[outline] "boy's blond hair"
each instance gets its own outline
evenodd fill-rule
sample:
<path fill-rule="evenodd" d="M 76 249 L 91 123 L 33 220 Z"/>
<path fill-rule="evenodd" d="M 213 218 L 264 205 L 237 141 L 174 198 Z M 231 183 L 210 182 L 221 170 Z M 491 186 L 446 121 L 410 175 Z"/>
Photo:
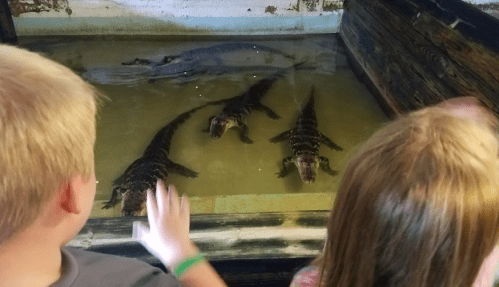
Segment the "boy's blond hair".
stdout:
<path fill-rule="evenodd" d="M 6 45 L 0 45 L 0 245 L 32 223 L 41 213 L 48 200 L 74 176 L 79 174 L 88 179 L 93 171 L 93 147 L 95 140 L 95 119 L 97 94 L 94 88 L 66 67 L 32 52 Z"/>
<path fill-rule="evenodd" d="M 314 263 L 321 266 L 321 275 L 324 285 L 329 287 L 382 286 L 396 287 L 449 286 L 469 287 L 473 284 L 482 263 L 497 243 L 499 238 L 499 141 L 496 134 L 497 120 L 485 111 L 474 119 L 458 115 L 458 112 L 438 107 L 431 107 L 410 114 L 389 124 L 372 136 L 352 158 L 346 168 L 328 224 L 328 235 L 324 255 Z"/>

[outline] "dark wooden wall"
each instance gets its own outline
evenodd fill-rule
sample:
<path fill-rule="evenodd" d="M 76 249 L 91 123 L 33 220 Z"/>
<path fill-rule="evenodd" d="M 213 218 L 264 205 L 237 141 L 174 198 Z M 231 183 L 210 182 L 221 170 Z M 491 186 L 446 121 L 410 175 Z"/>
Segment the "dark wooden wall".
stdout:
<path fill-rule="evenodd" d="M 496 107 L 499 102 L 499 20 L 459 0 L 346 0 L 344 6 L 345 10 L 340 28 L 340 34 L 356 64 L 379 95 L 383 102 L 395 115 L 437 103 L 444 99 L 460 96 L 475 96 L 497 111 Z"/>
<path fill-rule="evenodd" d="M 0 43 L 7 43 L 16 44 L 18 41 L 10 10 L 8 5 L 7 0 L 0 0 Z"/>

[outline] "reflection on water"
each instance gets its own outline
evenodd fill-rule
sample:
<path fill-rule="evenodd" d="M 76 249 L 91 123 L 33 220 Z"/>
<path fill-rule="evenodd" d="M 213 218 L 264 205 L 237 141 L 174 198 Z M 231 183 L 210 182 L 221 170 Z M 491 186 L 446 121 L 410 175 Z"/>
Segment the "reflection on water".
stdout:
<path fill-rule="evenodd" d="M 284 178 L 277 178 L 284 157 L 291 156 L 291 149 L 287 140 L 277 144 L 270 143 L 269 139 L 286 130 L 293 128 L 301 109 L 307 102 L 312 86 L 315 86 L 315 107 L 320 131 L 345 150 L 339 152 L 322 145 L 318 153 L 328 158 L 332 169 L 341 171 L 353 149 L 373 133 L 386 118 L 370 94 L 347 67 L 343 46 L 339 45 L 337 35 L 313 35 L 273 41 L 271 37 L 247 41 L 280 50 L 295 59 L 267 52 L 246 51 L 223 54 L 214 61 L 212 65 L 281 68 L 303 61 L 317 68 L 292 71 L 275 83 L 261 101 L 282 117 L 277 120 L 270 119 L 263 111 L 253 111 L 247 119 L 249 134 L 254 144 L 241 143 L 238 130 L 232 129 L 225 133 L 222 138 L 215 140 L 201 131 L 207 127 L 209 118 L 220 113 L 224 105 L 209 106 L 195 113 L 187 122 L 180 126 L 173 137 L 169 159 L 199 173 L 198 178 L 193 179 L 170 173 L 168 182 L 175 183 L 180 192 L 186 192 L 191 196 L 250 194 L 276 194 L 322 192 L 333 192 L 337 189 L 339 176 L 333 177 L 320 170 L 314 183 L 303 184 L 296 169 Z M 95 148 L 97 185 L 97 200 L 109 199 L 113 180 L 123 173 L 130 164 L 141 155 L 158 130 L 183 112 L 212 100 L 218 100 L 238 96 L 254 83 L 268 75 L 270 70 L 249 69 L 245 72 L 196 75 L 182 80 L 169 78 L 150 83 L 145 79 L 118 84 L 101 81 L 87 77 L 103 93 L 109 98 L 100 110 L 97 129 L 97 140 Z M 224 42 L 188 41 L 121 41 L 88 40 L 67 42 L 59 41 L 53 43 L 32 41 L 27 46 L 40 51 L 82 73 L 87 73 L 92 70 L 106 73 L 114 69 L 125 69 L 120 63 L 138 58 L 160 61 L 164 55 L 177 55 L 186 50 L 218 44 Z M 210 65 L 211 60 L 205 60 L 204 65 Z"/>

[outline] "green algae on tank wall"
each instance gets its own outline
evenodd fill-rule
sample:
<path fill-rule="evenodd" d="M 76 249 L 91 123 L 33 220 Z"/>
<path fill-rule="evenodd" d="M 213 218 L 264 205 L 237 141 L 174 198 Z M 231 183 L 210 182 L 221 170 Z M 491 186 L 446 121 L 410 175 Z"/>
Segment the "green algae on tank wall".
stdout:
<path fill-rule="evenodd" d="M 315 86 L 315 108 L 319 131 L 343 148 L 343 151 L 335 151 L 322 144 L 318 154 L 327 157 L 333 170 L 341 171 L 356 146 L 370 136 L 386 119 L 374 99 L 348 68 L 342 46 L 338 44 L 337 34 L 272 40 L 268 38 L 252 39 L 237 39 L 237 42 L 252 43 L 282 51 L 283 54 L 261 51 L 228 51 L 215 59 L 203 60 L 202 65 L 219 65 L 250 68 L 263 67 L 272 69 L 249 69 L 217 74 L 204 73 L 198 76 L 160 79 L 150 83 L 144 75 L 151 72 L 141 67 L 135 78 L 118 78 L 106 77 L 104 82 L 89 78 L 94 85 L 109 98 L 98 113 L 97 140 L 95 148 L 97 185 L 96 201 L 102 206 L 102 201 L 109 200 L 113 187 L 112 181 L 121 175 L 132 162 L 140 157 L 157 132 L 180 114 L 211 101 L 226 99 L 240 95 L 253 84 L 266 77 L 276 70 L 304 61 L 306 66 L 317 68 L 291 70 L 273 84 L 262 98 L 261 103 L 270 108 L 282 118 L 273 120 L 264 111 L 254 110 L 245 118 L 252 144 L 242 143 L 238 129 L 230 129 L 219 139 L 212 139 L 209 133 L 202 132 L 208 125 L 208 118 L 221 113 L 224 105 L 207 106 L 194 114 L 176 130 L 172 138 L 169 159 L 174 162 L 199 173 L 198 178 L 189 178 L 170 172 L 166 183 L 174 183 L 180 193 L 187 192 L 189 196 L 203 198 L 233 195 L 249 196 L 269 194 L 279 196 L 303 194 L 333 193 L 337 190 L 341 173 L 334 177 L 319 169 L 315 182 L 308 184 L 303 183 L 295 167 L 285 178 L 278 178 L 277 174 L 282 167 L 282 159 L 293 154 L 288 142 L 272 143 L 268 140 L 281 132 L 293 128 L 300 112 L 308 100 L 312 87 Z M 81 41 L 69 43 L 45 44 L 36 46 L 51 57 L 76 69 L 83 74 L 93 71 L 102 78 L 105 71 L 126 71 L 121 63 L 139 58 L 161 61 L 165 55 L 178 55 L 185 51 L 202 47 L 210 47 L 224 42 L 183 41 L 175 42 L 149 41 Z M 266 207 L 264 211 L 279 211 L 279 207 Z M 299 209 L 308 210 L 306 200 Z M 256 205 L 252 210 L 260 211 Z"/>
<path fill-rule="evenodd" d="M 210 116 L 220 113 L 222 106 L 210 106 L 198 112 L 177 130 L 172 140 L 170 155 L 171 160 L 199 172 L 198 178 L 193 179 L 171 174 L 169 180 L 177 185 L 179 190 L 183 190 L 194 196 L 304 192 L 331 192 L 335 190 L 338 178 L 319 171 L 316 182 L 309 185 L 303 184 L 297 172 L 292 172 L 286 178 L 278 179 L 276 173 L 280 171 L 282 158 L 289 155 L 291 150 L 287 142 L 273 144 L 268 141 L 282 130 L 292 128 L 303 104 L 307 101 L 312 85 L 316 86 L 316 111 L 320 130 L 345 149 L 341 152 L 330 151 L 326 146 L 321 146 L 320 153 L 329 156 L 332 169 L 341 170 L 350 150 L 369 135 L 384 119 L 380 111 L 369 111 L 375 103 L 371 100 L 362 99 L 367 95 L 365 90 L 354 87 L 357 81 L 351 72 L 338 73 L 334 75 L 313 75 L 298 71 L 276 83 L 261 101 L 271 108 L 282 118 L 274 121 L 259 111 L 254 111 L 248 116 L 249 136 L 255 143 L 246 145 L 239 138 L 239 132 L 231 128 L 219 139 L 214 139 L 202 131 L 207 125 Z M 168 87 L 169 92 L 162 93 L 143 86 L 132 88 L 126 93 L 115 88 L 111 91 L 101 87 L 112 100 L 113 105 L 108 104 L 102 111 L 99 127 L 99 142 L 96 146 L 96 158 L 100 161 L 97 168 L 98 172 L 104 171 L 109 175 L 100 177 L 112 179 L 118 177 L 132 161 L 140 156 L 156 132 L 165 124 L 182 112 L 204 103 L 201 99 L 204 90 L 210 100 L 218 100 L 238 95 L 244 87 L 239 83 L 221 79 L 204 83 L 194 82 L 178 87 Z M 97 199 L 107 199 L 107 192 L 102 197 L 99 192 Z M 100 179 L 99 188 L 104 184 Z"/>

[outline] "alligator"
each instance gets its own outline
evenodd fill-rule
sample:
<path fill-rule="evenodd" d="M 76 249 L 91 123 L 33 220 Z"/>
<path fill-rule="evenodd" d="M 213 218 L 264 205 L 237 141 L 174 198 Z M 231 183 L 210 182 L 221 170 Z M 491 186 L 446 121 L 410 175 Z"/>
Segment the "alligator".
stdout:
<path fill-rule="evenodd" d="M 288 139 L 292 149 L 293 156 L 287 157 L 282 160 L 283 168 L 278 174 L 278 178 L 284 177 L 292 170 L 288 165 L 292 162 L 297 166 L 301 179 L 306 183 L 314 182 L 319 166 L 324 171 L 332 176 L 337 175 L 337 171 L 332 170 L 329 165 L 329 161 L 326 157 L 317 155 L 321 142 L 332 149 L 338 151 L 344 150 L 327 137 L 317 130 L 318 125 L 314 107 L 314 88 L 313 86 L 308 103 L 302 110 L 296 122 L 295 128 L 284 132 L 270 139 L 270 142 L 275 143 Z"/>
<path fill-rule="evenodd" d="M 106 209 L 114 207 L 117 203 L 118 195 L 122 194 L 122 216 L 136 216 L 143 215 L 146 211 L 146 193 L 149 188 L 155 193 L 155 187 L 158 179 L 165 180 L 169 172 L 179 174 L 188 177 L 193 178 L 197 177 L 198 173 L 171 161 L 168 157 L 170 150 L 171 141 L 175 130 L 190 117 L 193 113 L 208 105 L 206 104 L 190 110 L 180 115 L 168 124 L 162 128 L 157 133 L 145 150 L 142 156 L 131 164 L 120 177 L 113 181 L 114 188 L 110 200 L 101 208 Z"/>
<path fill-rule="evenodd" d="M 236 66 L 214 65 L 206 65 L 201 63 L 193 62 L 184 63 L 182 62 L 153 68 L 149 76 L 149 82 L 153 82 L 165 78 L 172 78 L 177 79 L 180 83 L 187 82 L 194 79 L 197 76 L 218 76 L 226 74 L 233 74 L 264 71 L 262 72 L 277 72 L 282 70 L 283 68 L 259 65 L 251 66 Z M 313 67 L 305 67 L 302 69 L 313 70 L 317 68 L 312 66 Z"/>
<path fill-rule="evenodd" d="M 109 85 L 127 85 L 132 86 L 146 81 L 153 82 L 163 79 L 169 79 L 174 80 L 179 84 L 186 83 L 197 79 L 201 76 L 216 76 L 249 73 L 260 72 L 270 73 L 282 70 L 282 67 L 261 65 L 247 66 L 231 66 L 212 64 L 206 63 L 202 61 L 195 61 L 191 62 L 184 62 L 176 63 L 154 67 L 144 66 L 128 66 L 106 67 L 87 67 L 81 76 L 91 82 Z M 300 70 L 314 71 L 318 68 L 314 65 L 300 66 Z"/>
<path fill-rule="evenodd" d="M 285 68 L 257 82 L 244 92 L 241 95 L 227 99 L 210 102 L 209 105 L 226 104 L 220 115 L 210 117 L 208 120 L 208 127 L 202 131 L 209 132 L 212 138 L 217 139 L 221 137 L 228 129 L 235 127 L 241 129 L 240 138 L 242 142 L 250 144 L 254 142 L 248 137 L 249 130 L 248 126 L 243 122 L 246 116 L 250 114 L 253 109 L 263 111 L 272 119 L 279 119 L 280 117 L 270 108 L 261 104 L 260 100 L 271 87 L 275 81 L 284 76 L 284 75 L 290 68 Z M 300 64 L 293 65 L 292 68 L 295 68 L 304 63 L 298 63 Z"/>
<path fill-rule="evenodd" d="M 244 43 L 233 42 L 220 44 L 207 47 L 198 48 L 182 52 L 178 55 L 169 55 L 165 56 L 159 61 L 155 61 L 137 58 L 131 61 L 123 62 L 122 65 L 139 65 L 158 66 L 181 62 L 188 62 L 207 59 L 216 59 L 225 53 L 243 50 L 252 50 L 272 53 L 280 55 L 290 59 L 294 59 L 294 57 L 272 48 L 250 43 Z"/>

